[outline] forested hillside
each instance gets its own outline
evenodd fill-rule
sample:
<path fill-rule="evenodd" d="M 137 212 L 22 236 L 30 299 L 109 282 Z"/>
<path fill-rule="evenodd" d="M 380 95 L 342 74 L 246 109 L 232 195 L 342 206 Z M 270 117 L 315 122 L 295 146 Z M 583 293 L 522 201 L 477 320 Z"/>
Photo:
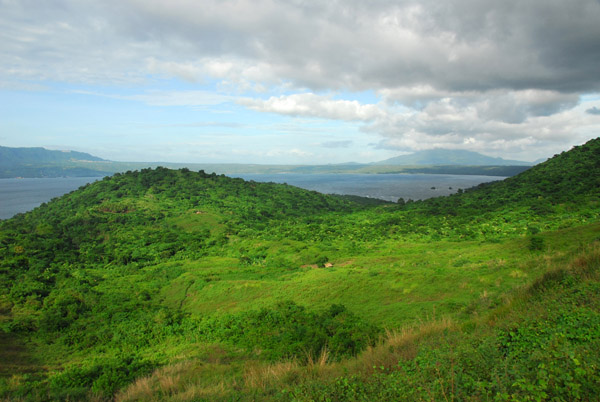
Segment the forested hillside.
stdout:
<path fill-rule="evenodd" d="M 600 140 L 596 139 L 509 179 L 480 186 L 449 197 L 389 203 L 354 197 L 329 196 L 281 184 L 248 182 L 216 174 L 160 168 L 115 174 L 0 224 L 0 396 L 11 399 L 44 400 L 69 399 L 172 400 L 466 400 L 593 400 L 600 390 L 600 315 L 598 270 L 600 263 Z"/>

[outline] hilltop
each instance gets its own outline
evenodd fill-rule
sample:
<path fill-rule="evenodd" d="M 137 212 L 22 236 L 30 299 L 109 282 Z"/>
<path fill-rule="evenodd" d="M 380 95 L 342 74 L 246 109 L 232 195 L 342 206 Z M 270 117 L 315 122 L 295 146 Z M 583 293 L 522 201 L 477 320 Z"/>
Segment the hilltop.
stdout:
<path fill-rule="evenodd" d="M 329 196 L 281 184 L 252 182 L 204 172 L 159 168 L 117 173 L 0 224 L 0 396 L 13 399 L 44 400 L 68 399 L 167 400 L 445 400 L 592 400 L 600 390 L 597 368 L 600 363 L 600 275 L 600 139 L 595 139 L 504 181 L 487 184 L 447 197 L 390 203 L 352 197 Z"/>

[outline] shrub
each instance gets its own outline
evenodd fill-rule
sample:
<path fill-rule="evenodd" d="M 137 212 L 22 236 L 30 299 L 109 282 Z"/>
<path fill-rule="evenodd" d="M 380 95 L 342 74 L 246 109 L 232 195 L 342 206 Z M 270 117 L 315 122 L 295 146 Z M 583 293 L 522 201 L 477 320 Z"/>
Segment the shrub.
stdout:
<path fill-rule="evenodd" d="M 540 251 L 544 249 L 545 244 L 544 239 L 538 236 L 532 236 L 530 239 L 528 247 L 530 251 Z"/>
<path fill-rule="evenodd" d="M 63 394 L 70 395 L 81 395 L 90 389 L 95 392 L 108 396 L 112 395 L 119 389 L 130 383 L 136 378 L 147 374 L 153 369 L 155 365 L 134 355 L 120 355 L 122 356 L 111 357 L 103 359 L 97 358 L 87 365 L 79 366 L 70 366 L 60 373 L 51 378 L 49 383 L 51 392 L 56 398 Z"/>
<path fill-rule="evenodd" d="M 265 308 L 258 310 L 204 319 L 199 326 L 200 338 L 205 340 L 227 342 L 244 348 L 249 351 L 260 351 L 260 355 L 268 360 L 295 358 L 305 359 L 309 356 L 318 356 L 326 347 L 334 360 L 357 354 L 374 341 L 381 330 L 375 326 L 367 323 L 341 305 L 334 305 L 322 312 L 312 312 L 292 301 L 287 301 L 278 304 L 272 308 Z"/>

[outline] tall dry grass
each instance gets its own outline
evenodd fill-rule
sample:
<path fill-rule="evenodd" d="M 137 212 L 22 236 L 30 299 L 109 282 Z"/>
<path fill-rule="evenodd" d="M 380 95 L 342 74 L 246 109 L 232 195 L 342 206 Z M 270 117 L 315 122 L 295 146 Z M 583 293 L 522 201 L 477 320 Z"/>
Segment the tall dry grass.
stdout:
<path fill-rule="evenodd" d="M 451 330 L 456 328 L 455 324 L 450 318 L 444 317 L 437 320 L 423 322 L 418 325 L 398 329 L 386 330 L 385 334 L 376 345 L 368 348 L 353 360 L 348 362 L 348 369 L 356 374 L 369 375 L 376 371 L 389 371 L 394 369 L 400 361 L 413 359 L 417 355 L 419 343 L 424 339 L 437 335 L 444 331 Z"/>
<path fill-rule="evenodd" d="M 290 385 L 310 379 L 331 377 L 331 373 L 335 371 L 336 363 L 330 361 L 330 353 L 325 346 L 317 356 L 313 356 L 312 353 L 307 353 L 306 364 L 301 364 L 296 360 L 273 363 L 269 363 L 253 362 L 247 365 L 244 375 L 244 383 L 249 388 L 259 389 L 264 390 L 272 386 L 285 384 Z"/>
<path fill-rule="evenodd" d="M 202 362 L 181 362 L 155 370 L 153 374 L 139 379 L 116 396 L 116 401 L 153 401 L 172 400 L 176 401 L 199 400 L 223 400 L 233 389 L 245 395 L 266 394 L 271 390 L 281 389 L 314 380 L 327 381 L 345 375 L 369 376 L 375 371 L 385 370 L 390 371 L 397 367 L 399 361 L 415 358 L 419 343 L 426 338 L 439 335 L 443 331 L 455 329 L 455 323 L 447 317 L 433 321 L 425 321 L 416 326 L 386 331 L 377 344 L 368 348 L 356 357 L 342 361 L 333 361 L 327 348 L 322 349 L 318 355 L 308 354 L 304 364 L 294 360 L 271 363 L 254 360 L 247 360 L 239 374 L 231 374 L 236 369 L 225 364 L 217 364 Z M 213 374 L 216 369 L 229 371 L 229 375 L 218 377 Z"/>
<path fill-rule="evenodd" d="M 149 376 L 140 378 L 115 396 L 115 401 L 160 401 L 169 400 L 176 401 L 201 400 L 213 400 L 227 394 L 227 392 L 239 387 L 235 378 L 231 375 L 232 367 L 226 364 L 216 364 L 199 361 L 185 361 L 162 367 L 156 370 Z"/>
<path fill-rule="evenodd" d="M 156 370 L 149 376 L 140 378 L 128 387 L 116 395 L 116 401 L 128 401 L 143 400 L 147 401 L 158 400 L 162 397 L 169 396 L 181 390 L 182 386 L 182 378 L 193 369 L 191 362 L 182 362 L 162 367 Z"/>
<path fill-rule="evenodd" d="M 285 382 L 292 377 L 298 376 L 299 364 L 295 361 L 287 361 L 269 364 L 261 364 L 257 362 L 248 363 L 244 371 L 244 383 L 247 388 L 252 388 L 265 390 L 267 388 L 277 383 Z"/>

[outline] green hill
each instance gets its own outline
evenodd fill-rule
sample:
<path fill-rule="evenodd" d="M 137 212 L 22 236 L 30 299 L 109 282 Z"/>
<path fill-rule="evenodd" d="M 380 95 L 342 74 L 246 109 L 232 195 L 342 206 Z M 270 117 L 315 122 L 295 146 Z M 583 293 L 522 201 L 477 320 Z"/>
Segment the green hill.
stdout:
<path fill-rule="evenodd" d="M 489 183 L 452 196 L 416 202 L 387 203 L 353 197 L 333 197 L 280 184 L 248 182 L 214 174 L 161 168 L 115 174 L 0 224 L 0 397 L 18 400 L 330 400 L 334 401 L 443 400 L 593 400 L 599 392 L 600 336 L 599 270 L 600 260 L 600 142 L 598 138 L 502 182 Z"/>

